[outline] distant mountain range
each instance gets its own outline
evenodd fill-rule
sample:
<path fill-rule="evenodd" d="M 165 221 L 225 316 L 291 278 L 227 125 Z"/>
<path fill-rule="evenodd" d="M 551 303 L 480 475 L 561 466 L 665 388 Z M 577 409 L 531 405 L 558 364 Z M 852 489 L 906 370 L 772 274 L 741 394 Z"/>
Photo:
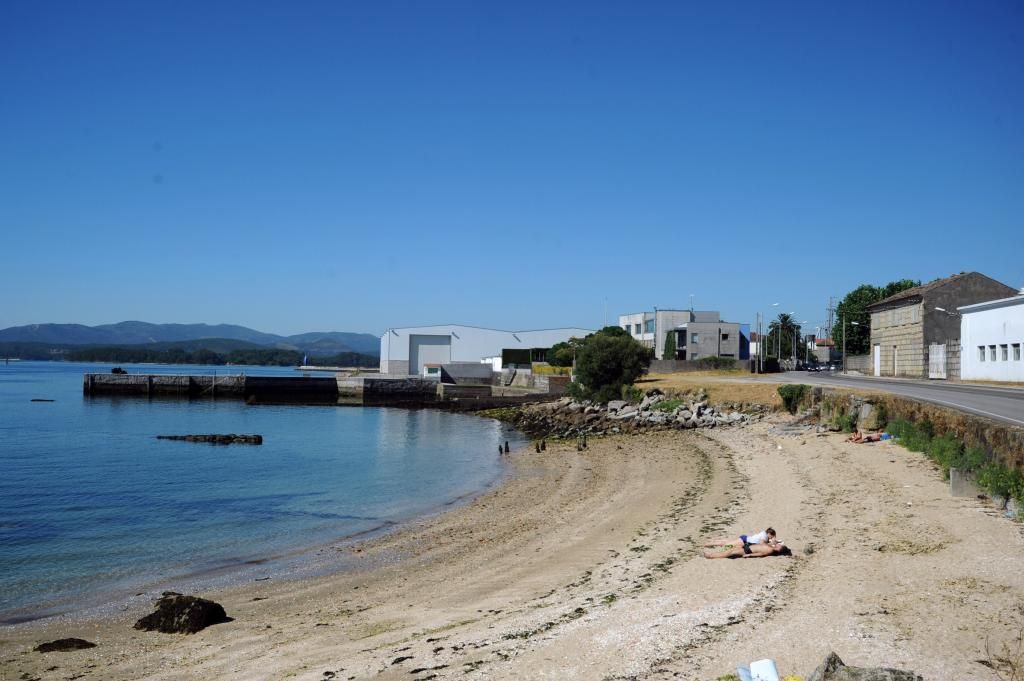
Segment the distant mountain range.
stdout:
<path fill-rule="evenodd" d="M 199 324 L 157 324 L 135 321 L 89 327 L 77 324 L 40 324 L 6 328 L 0 331 L 0 343 L 10 344 L 19 343 L 43 344 L 60 347 L 75 346 L 126 346 L 182 343 L 191 348 L 201 347 L 203 339 L 226 348 L 225 341 L 238 341 L 238 348 L 255 346 L 297 351 L 317 356 L 325 356 L 348 352 L 379 355 L 380 342 L 378 337 L 371 334 L 343 332 L 314 332 L 285 336 L 261 332 L 242 326 L 222 324 L 217 325 Z"/>

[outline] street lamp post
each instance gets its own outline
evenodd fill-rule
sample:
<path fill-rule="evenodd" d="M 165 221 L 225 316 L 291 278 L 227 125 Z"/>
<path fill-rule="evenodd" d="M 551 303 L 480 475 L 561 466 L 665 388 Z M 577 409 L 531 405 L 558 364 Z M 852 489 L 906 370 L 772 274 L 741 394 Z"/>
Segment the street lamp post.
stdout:
<path fill-rule="evenodd" d="M 846 374 L 847 372 L 846 359 L 846 331 L 845 312 L 843 318 L 843 373 Z M 849 322 L 853 326 L 860 326 L 859 322 L 853 321 Z"/>

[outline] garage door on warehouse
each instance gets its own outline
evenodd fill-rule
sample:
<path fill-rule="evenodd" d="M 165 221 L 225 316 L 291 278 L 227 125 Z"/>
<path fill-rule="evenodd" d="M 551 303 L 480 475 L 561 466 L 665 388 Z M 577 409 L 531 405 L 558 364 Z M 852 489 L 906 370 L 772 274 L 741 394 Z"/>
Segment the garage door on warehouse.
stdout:
<path fill-rule="evenodd" d="M 451 335 L 435 335 L 413 334 L 409 337 L 410 346 L 409 361 L 409 374 L 420 375 L 424 364 L 437 363 L 435 364 L 447 363 L 451 362 Z"/>

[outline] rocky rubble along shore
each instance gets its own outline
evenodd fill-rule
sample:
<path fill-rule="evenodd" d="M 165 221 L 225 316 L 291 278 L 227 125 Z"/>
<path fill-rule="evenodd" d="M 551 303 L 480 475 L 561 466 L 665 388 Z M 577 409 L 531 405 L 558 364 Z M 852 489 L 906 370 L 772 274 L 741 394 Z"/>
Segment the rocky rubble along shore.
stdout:
<path fill-rule="evenodd" d="M 604 405 L 587 401 L 577 401 L 568 397 L 552 402 L 524 407 L 501 415 L 512 421 L 518 428 L 529 434 L 568 438 L 588 434 L 598 435 L 635 432 L 643 430 L 687 429 L 738 426 L 760 420 L 768 410 L 764 405 L 737 403 L 710 405 L 703 391 L 667 397 L 660 389 L 651 389 L 639 403 L 616 399 Z"/>

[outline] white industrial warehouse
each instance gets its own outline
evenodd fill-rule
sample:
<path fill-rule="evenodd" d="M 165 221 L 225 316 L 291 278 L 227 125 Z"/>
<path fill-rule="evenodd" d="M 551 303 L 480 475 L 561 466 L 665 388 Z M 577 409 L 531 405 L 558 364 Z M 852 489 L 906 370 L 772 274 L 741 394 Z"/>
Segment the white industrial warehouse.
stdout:
<path fill-rule="evenodd" d="M 571 338 L 582 338 L 591 333 L 588 329 L 570 328 L 517 331 L 508 331 L 461 325 L 437 325 L 388 329 L 380 338 L 380 373 L 392 375 L 423 375 L 425 366 L 467 362 L 491 364 L 494 370 L 502 370 L 502 356 L 509 351 L 537 351 L 542 355 L 543 351 L 558 343 L 567 341 Z"/>
<path fill-rule="evenodd" d="M 961 315 L 961 380 L 979 380 L 1024 382 L 1024 360 L 1021 355 L 1024 342 L 1024 294 L 1012 297 L 959 307 L 958 311 Z"/>

